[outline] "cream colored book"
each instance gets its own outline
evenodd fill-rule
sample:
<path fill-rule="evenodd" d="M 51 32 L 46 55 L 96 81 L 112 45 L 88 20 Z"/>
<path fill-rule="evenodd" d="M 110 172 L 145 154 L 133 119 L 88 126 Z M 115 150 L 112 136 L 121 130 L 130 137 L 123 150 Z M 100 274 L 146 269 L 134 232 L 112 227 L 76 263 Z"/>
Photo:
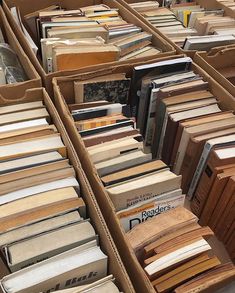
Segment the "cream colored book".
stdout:
<path fill-rule="evenodd" d="M 180 188 L 181 182 L 181 177 L 174 174 L 168 170 L 160 172 L 156 172 L 125 182 L 109 187 L 106 189 L 109 196 L 113 203 L 116 210 L 117 211 L 128 208 L 128 207 L 132 206 L 136 203 L 149 199 L 161 194 Z"/>
<path fill-rule="evenodd" d="M 118 288 L 114 283 L 115 280 L 112 275 L 110 275 L 90 284 L 82 286 L 72 288 L 68 289 L 62 290 L 57 291 L 57 293 L 118 293 L 120 292 Z"/>
<path fill-rule="evenodd" d="M 1 286 L 4 293 L 21 293 L 44 292 L 53 289 L 57 290 L 64 289 L 67 287 L 78 286 L 93 282 L 105 277 L 107 274 L 107 257 L 96 244 L 96 240 L 75 248 L 41 262 L 4 277 L 1 281 Z"/>
<path fill-rule="evenodd" d="M 47 232 L 7 245 L 4 249 L 5 254 L 9 269 L 13 272 L 17 271 L 21 269 L 30 265 L 34 264 L 68 250 L 88 242 L 96 239 L 96 234 L 94 229 L 90 223 L 88 219 L 77 223 L 73 223 L 61 228 Z"/>
<path fill-rule="evenodd" d="M 52 134 L 54 135 L 50 135 L 35 139 L 30 139 L 15 143 L 0 146 L 0 160 L 6 160 L 29 155 L 39 153 L 51 151 L 57 151 L 64 157 L 66 157 L 66 148 L 63 143 L 59 134 Z"/>
<path fill-rule="evenodd" d="M 4 233 L 0 234 L 0 247 L 4 246 L 8 244 L 22 240 L 42 233 L 65 226 L 69 224 L 77 222 L 81 220 L 83 220 L 82 219 L 78 211 L 73 211 L 75 212 L 72 212 L 60 215 L 34 223 L 20 227 Z"/>
<path fill-rule="evenodd" d="M 45 108 L 45 107 L 42 102 L 43 101 L 37 101 L 33 102 L 23 103 L 12 105 L 0 107 L 0 113 L 1 115 L 4 114 L 19 112 L 28 110 L 41 108 Z"/>
<path fill-rule="evenodd" d="M 79 185 L 77 181 L 74 177 L 69 177 L 71 178 L 60 179 L 62 180 L 57 180 L 42 184 L 40 184 L 29 187 L 9 193 L 0 196 L 0 205 L 1 205 L 24 198 L 41 193 L 62 188 L 71 187 L 75 187 L 79 190 Z"/>
<path fill-rule="evenodd" d="M 50 152 L 37 155 L 34 155 L 17 159 L 16 159 L 0 162 L 0 174 L 3 174 L 9 172 L 14 172 L 22 169 L 40 165 L 47 163 L 63 160 L 63 158 L 59 153 L 55 151 L 56 152 Z"/>
<path fill-rule="evenodd" d="M 143 153 L 141 150 L 138 150 L 136 151 L 121 155 L 116 158 L 111 159 L 95 164 L 95 166 L 98 172 L 99 176 L 105 176 L 105 175 L 119 171 L 122 169 L 129 168 L 136 165 L 145 163 L 152 160 L 152 155 Z"/>
<path fill-rule="evenodd" d="M 126 152 L 134 150 L 143 149 L 143 142 L 139 141 L 134 138 L 127 138 L 129 137 L 117 140 L 110 142 L 104 143 L 100 145 L 92 147 L 88 147 L 87 149 L 93 163 L 97 163 L 106 160 L 119 156 L 122 152 Z"/>
<path fill-rule="evenodd" d="M 22 121 L 26 121 L 36 119 L 45 118 L 49 118 L 49 114 L 46 109 L 47 108 L 39 108 L 41 109 L 36 109 L 25 111 L 23 111 L 19 114 L 18 112 L 14 113 L 2 114 L 0 117 L 0 124 L 1 126 L 4 125 L 18 122 Z"/>

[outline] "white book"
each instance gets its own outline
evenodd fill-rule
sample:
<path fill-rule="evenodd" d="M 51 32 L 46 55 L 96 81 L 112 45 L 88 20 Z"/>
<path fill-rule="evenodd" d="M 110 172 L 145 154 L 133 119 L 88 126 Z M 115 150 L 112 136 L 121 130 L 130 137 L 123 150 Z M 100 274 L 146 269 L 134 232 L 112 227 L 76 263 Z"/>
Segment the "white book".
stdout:
<path fill-rule="evenodd" d="M 28 266 L 39 262 L 63 252 L 93 240 L 97 239 L 96 234 L 94 229 L 88 220 L 70 224 L 64 227 L 57 228 L 57 229 L 34 236 L 8 245 L 4 247 L 4 253 L 5 253 L 8 266 L 11 272 L 15 272 Z"/>
<path fill-rule="evenodd" d="M 199 161 L 195 172 L 189 188 L 187 196 L 188 196 L 190 200 L 192 199 L 198 183 L 204 169 L 209 155 L 211 150 L 213 147 L 222 145 L 228 143 L 234 142 L 235 140 L 235 135 L 227 135 L 229 136 L 224 136 L 208 140 L 205 145 Z"/>
<path fill-rule="evenodd" d="M 40 119 L 30 120 L 29 121 L 21 122 L 0 126 L 0 133 L 8 132 L 10 131 L 14 131 L 16 130 L 28 128 L 36 126 L 40 126 L 49 125 L 46 119 L 44 118 Z"/>
<path fill-rule="evenodd" d="M 76 286 L 82 285 L 96 281 L 106 276 L 107 274 L 107 257 L 96 244 L 96 240 L 75 248 L 36 264 L 6 276 L 1 281 L 1 286 L 4 293 L 21 293 L 44 292 L 52 290 L 55 291 Z"/>
<path fill-rule="evenodd" d="M 30 187 L 26 188 L 0 196 L 0 205 L 2 205 L 19 199 L 23 198 L 40 193 L 67 187 L 76 187 L 77 191 L 79 188 L 79 184 L 77 180 L 73 177 L 69 178 L 68 178 L 55 181 Z"/>
<path fill-rule="evenodd" d="M 182 189 L 178 189 L 173 191 L 162 194 L 148 200 L 146 200 L 131 207 L 123 210 L 117 213 L 117 217 L 118 217 L 126 233 L 127 232 L 137 225 L 156 216 L 173 208 L 184 205 L 185 195 L 182 195 Z"/>
<path fill-rule="evenodd" d="M 15 143 L 0 145 L 0 160 L 5 159 L 10 159 L 19 156 L 29 155 L 35 153 L 53 151 L 62 149 L 64 154 L 65 147 L 63 143 L 59 134 L 53 134 L 47 136 L 36 138 L 38 139 L 31 139 Z"/>
<path fill-rule="evenodd" d="M 164 256 L 163 256 L 145 267 L 144 269 L 147 273 L 150 276 L 163 270 L 171 266 L 181 262 L 199 254 L 203 252 L 209 251 L 211 248 L 207 241 L 203 239 L 199 240 L 194 242 L 194 243 L 187 245 L 186 246 L 176 250 Z"/>
<path fill-rule="evenodd" d="M 78 211 L 73 211 L 75 212 L 71 212 L 64 214 L 60 215 L 31 224 L 20 227 L 4 233 L 0 234 L 0 247 L 4 246 L 11 243 L 31 237 L 57 228 L 65 226 L 69 224 L 77 222 L 81 220 L 82 220 Z"/>
<path fill-rule="evenodd" d="M 47 153 L 40 154 L 38 155 L 34 155 L 17 159 L 16 159 L 0 162 L 0 174 L 1 174 L 9 172 L 14 172 L 21 169 L 26 168 L 32 167 L 40 164 L 53 162 L 54 161 L 62 160 L 64 158 L 57 152 L 49 152 Z"/>

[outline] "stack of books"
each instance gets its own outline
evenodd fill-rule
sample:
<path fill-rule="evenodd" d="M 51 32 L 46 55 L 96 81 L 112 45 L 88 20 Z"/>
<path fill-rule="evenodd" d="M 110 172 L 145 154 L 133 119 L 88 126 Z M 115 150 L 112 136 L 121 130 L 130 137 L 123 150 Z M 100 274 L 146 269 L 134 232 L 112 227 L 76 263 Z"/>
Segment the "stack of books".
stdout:
<path fill-rule="evenodd" d="M 227 246 L 233 259 L 232 245 L 234 238 L 233 197 L 226 192 L 227 201 L 224 200 L 223 190 L 216 189 L 218 193 L 216 202 L 211 179 L 218 165 L 223 167 L 220 172 L 225 169 L 232 167 L 234 156 L 233 151 L 233 145 L 235 141 L 235 114 L 231 111 L 223 111 L 212 89 L 210 82 L 203 80 L 202 76 L 197 73 L 191 59 L 187 57 L 172 57 L 167 60 L 134 67 L 132 74 L 118 73 L 85 79 L 79 80 L 75 78 L 73 83 L 75 96 L 75 104 L 69 106 L 77 128 L 95 166 L 108 195 L 113 203 L 117 214 L 126 232 L 141 223 L 166 211 L 184 204 L 185 194 L 192 200 L 192 209 L 200 217 L 208 197 L 209 202 L 204 214 L 209 216 L 208 209 L 212 211 L 211 199 L 218 219 L 223 212 L 223 218 L 220 222 L 220 230 L 223 229 L 224 236 L 216 234 Z M 208 167 L 206 162 L 212 155 L 213 163 Z M 219 147 L 219 153 L 215 155 L 210 154 Z M 229 170 L 230 177 L 234 174 Z"/>
<path fill-rule="evenodd" d="M 224 11 L 220 9 L 209 10 L 202 7 L 195 2 L 177 4 L 173 4 L 170 8 L 162 7 L 158 8 L 156 4 L 151 6 L 149 2 L 153 1 L 147 1 L 145 6 L 143 3 L 140 10 L 137 3 L 130 4 L 135 10 L 137 4 L 137 10 L 143 16 L 155 27 L 172 41 L 179 46 L 186 50 L 203 50 L 208 51 L 214 47 L 223 45 L 234 44 L 235 42 L 234 32 L 235 28 L 235 21 L 233 17 L 224 15 Z M 146 10 L 142 8 L 143 6 L 147 9 Z"/>
<path fill-rule="evenodd" d="M 62 289 L 77 285 L 86 285 L 106 277 L 107 273 L 107 257 L 102 251 L 98 243 L 98 236 L 86 215 L 86 207 L 81 195 L 80 187 L 74 168 L 70 165 L 67 155 L 67 150 L 55 125 L 51 124 L 51 119 L 48 111 L 42 101 L 35 101 L 5 106 L 0 107 L 0 227 L 0 244 L 3 261 L 7 266 L 11 273 L 1 279 L 1 285 L 5 293 L 22 292 L 48 292 L 54 289 Z"/>
<path fill-rule="evenodd" d="M 1 28 L 0 29 L 0 85 L 11 84 L 28 80 L 28 79 L 20 62 L 16 53 L 6 42 L 3 35 Z"/>
<path fill-rule="evenodd" d="M 141 28 L 124 20 L 120 15 L 118 9 L 111 8 L 103 4 L 98 5 L 82 7 L 75 10 L 67 10 L 57 5 L 51 6 L 24 16 L 24 19 L 31 36 L 35 42 L 41 49 L 42 60 L 44 69 L 48 73 L 56 71 L 77 69 L 91 65 L 150 56 L 156 56 L 160 51 L 151 44 L 152 37 L 151 33 L 143 32 Z M 18 10 L 14 9 L 16 15 Z M 18 13 L 18 22 L 20 18 Z"/>
<path fill-rule="evenodd" d="M 212 230 L 208 227 L 201 227 L 197 222 L 197 217 L 189 211 L 182 207 L 178 207 L 159 216 L 137 226 L 126 234 L 127 239 L 129 243 L 143 267 L 152 284 L 157 292 L 173 292 L 178 293 L 207 291 L 208 292 L 214 292 L 219 288 L 223 288 L 233 280 L 235 279 L 235 267 L 231 262 L 221 263 L 214 250 L 208 241 L 213 235 Z"/>

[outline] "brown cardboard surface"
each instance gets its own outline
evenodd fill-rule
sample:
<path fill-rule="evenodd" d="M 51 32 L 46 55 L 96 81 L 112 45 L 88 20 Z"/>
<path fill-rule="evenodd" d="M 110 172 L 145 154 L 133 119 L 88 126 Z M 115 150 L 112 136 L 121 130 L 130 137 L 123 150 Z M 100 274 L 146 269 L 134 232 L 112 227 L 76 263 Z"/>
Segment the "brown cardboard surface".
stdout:
<path fill-rule="evenodd" d="M 195 50 L 184 50 L 177 45 L 173 42 L 172 43 L 171 39 L 161 32 L 155 27 L 139 13 L 130 7 L 129 3 L 133 3 L 138 1 L 132 0 L 118 0 L 120 3 L 122 5 L 132 12 L 135 15 L 143 22 L 147 24 L 151 29 L 155 31 L 162 37 L 170 44 L 175 48 L 177 53 L 184 54 L 185 54 L 190 57 L 193 58 L 196 52 Z M 203 7 L 209 9 L 216 9 L 221 8 L 223 9 L 222 5 L 215 0 L 196 0 L 194 1 Z M 225 12 L 225 15 L 229 15 L 226 10 Z M 142 2 L 145 0 L 141 0 L 138 2 Z"/>
<path fill-rule="evenodd" d="M 154 289 L 151 284 L 126 240 L 125 233 L 116 216 L 113 205 L 104 188 L 93 164 L 90 159 L 83 142 L 77 130 L 73 119 L 69 111 L 67 104 L 74 103 L 74 97 L 73 82 L 76 80 L 82 80 L 103 74 L 125 72 L 130 76 L 133 68 L 136 64 L 130 64 L 125 66 L 121 66 L 107 67 L 106 69 L 84 73 L 80 75 L 73 76 L 65 78 L 62 77 L 53 79 L 55 102 L 57 109 L 63 121 L 80 159 L 85 172 L 89 180 L 106 221 L 128 272 L 131 278 L 137 292 L 154 292 Z M 214 95 L 218 98 L 223 109 L 235 109 L 235 101 L 231 95 L 216 82 L 205 72 L 195 64 L 193 64 L 193 70 L 203 76 L 204 80 L 208 81 L 210 89 Z"/>
<path fill-rule="evenodd" d="M 0 26 L 3 32 L 5 38 L 8 43 L 15 52 L 16 53 L 21 64 L 25 72 L 29 79 L 28 81 L 13 84 L 3 85 L 0 86 L 0 97 L 4 98 L 17 97 L 24 95 L 26 89 L 36 87 L 40 87 L 41 85 L 41 79 L 37 72 L 34 68 L 29 59 L 24 52 L 12 30 L 9 24 L 2 8 L 1 6 L 0 9 Z"/>
<path fill-rule="evenodd" d="M 202 68 L 213 78 L 225 88 L 228 92 L 232 94 L 233 97 L 235 97 L 235 87 L 229 80 L 224 77 L 221 73 L 222 70 L 227 68 L 228 67 L 235 66 L 235 48 L 234 44 L 229 46 L 219 47 L 213 49 L 209 54 L 205 52 L 197 52 L 194 57 L 194 61 Z"/>
<path fill-rule="evenodd" d="M 60 133 L 63 141 L 67 148 L 68 153 L 68 157 L 76 172 L 76 174 L 80 184 L 82 195 L 87 207 L 88 214 L 94 227 L 96 231 L 99 235 L 99 242 L 102 249 L 104 253 L 108 255 L 109 259 L 109 265 L 108 270 L 110 274 L 113 274 L 116 280 L 116 283 L 121 291 L 126 292 L 134 292 L 132 285 L 119 255 L 101 212 L 99 208 L 92 190 L 83 170 L 82 169 L 81 164 L 69 138 L 64 126 L 60 118 L 58 113 L 55 108 L 45 89 L 41 88 L 27 90 L 22 98 L 18 99 L 2 100 L 0 97 L 0 105 L 14 104 L 21 102 L 28 102 L 32 101 L 43 100 L 51 117 L 52 121 L 55 125 Z"/>
<path fill-rule="evenodd" d="M 24 35 L 17 25 L 11 14 L 9 8 L 16 6 L 20 8 L 21 15 L 23 16 L 28 13 L 35 11 L 41 8 L 56 4 L 60 5 L 68 9 L 76 9 L 79 7 L 103 3 L 106 4 L 112 8 L 118 8 L 120 14 L 125 20 L 133 23 L 143 28 L 144 31 L 151 33 L 153 37 L 152 41 L 154 45 L 162 49 L 163 53 L 157 54 L 156 57 L 157 58 L 174 54 L 175 52 L 174 48 L 163 38 L 161 36 L 151 29 L 140 19 L 133 14 L 127 9 L 123 6 L 119 4 L 117 0 L 46 0 L 34 1 L 34 5 L 32 5 L 32 1 L 28 0 L 7 0 L 4 2 L 3 0 L 3 7 L 8 19 L 11 26 L 23 48 L 38 72 L 42 78 L 44 85 L 51 96 L 53 95 L 53 89 L 51 83 L 53 77 L 64 76 L 75 74 L 81 72 L 80 70 L 64 71 L 58 71 L 53 73 L 47 74 L 44 70 L 28 44 Z M 108 64 L 128 64 L 130 61 L 116 61 Z M 136 61 L 142 61 L 147 60 L 150 58 L 140 58 Z"/>

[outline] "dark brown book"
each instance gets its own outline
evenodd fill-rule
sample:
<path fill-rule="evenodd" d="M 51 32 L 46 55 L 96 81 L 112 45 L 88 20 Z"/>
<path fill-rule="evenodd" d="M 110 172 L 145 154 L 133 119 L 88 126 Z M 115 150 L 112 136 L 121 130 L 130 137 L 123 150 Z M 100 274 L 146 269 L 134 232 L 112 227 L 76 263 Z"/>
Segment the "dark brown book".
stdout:
<path fill-rule="evenodd" d="M 233 206 L 234 201 L 232 197 L 234 198 L 235 186 L 235 178 L 234 176 L 230 178 L 229 179 L 223 192 L 215 208 L 209 223 L 212 228 L 215 232 L 219 240 L 223 240 L 223 231 L 221 235 L 221 231 L 223 230 L 227 231 L 226 226 L 225 228 L 226 217 L 228 214 L 230 210 L 230 208 L 229 203 L 231 199 L 231 203 Z"/>
<path fill-rule="evenodd" d="M 234 175 L 235 175 L 235 165 L 234 167 L 225 169 L 216 168 L 215 172 L 216 176 L 212 184 L 211 190 L 210 191 L 207 197 L 207 199 L 202 212 L 201 215 L 199 222 L 200 222 L 200 225 L 208 225 L 210 221 L 210 219 L 223 192 L 230 177 Z"/>
<path fill-rule="evenodd" d="M 214 173 L 214 169 L 217 167 L 227 165 L 235 164 L 235 147 L 233 146 L 224 147 L 216 148 L 211 150 L 204 170 L 199 181 L 191 206 L 192 211 L 199 217 L 200 217 L 208 196 L 208 194 L 212 186 L 215 177 Z M 233 155 L 233 151 L 234 149 L 234 153 Z"/>
<path fill-rule="evenodd" d="M 184 159 L 182 165 L 181 169 L 182 181 L 182 187 L 183 193 L 187 193 L 188 190 L 191 182 L 199 161 L 205 144 L 207 140 L 218 137 L 233 134 L 235 133 L 235 128 L 231 128 L 227 129 L 213 132 L 195 137 L 191 138 L 188 144 Z"/>
<path fill-rule="evenodd" d="M 216 292 L 217 289 L 223 288 L 226 284 L 230 284 L 235 278 L 235 268 L 233 264 L 232 263 L 228 263 L 226 264 L 222 264 L 209 271 L 202 274 L 185 283 L 173 291 L 176 293 L 197 292 Z"/>
<path fill-rule="evenodd" d="M 185 120 L 187 121 L 181 122 L 180 121 L 178 128 L 175 141 L 174 146 L 172 153 L 171 160 L 171 165 L 173 165 L 175 161 L 176 156 L 178 149 L 180 141 L 184 128 L 185 128 L 201 124 L 202 123 L 206 123 L 211 121 L 217 121 L 223 119 L 229 118 L 234 116 L 233 112 L 231 111 L 226 111 L 228 112 L 223 112 L 212 114 L 207 115 L 197 118 L 193 118 Z"/>
<path fill-rule="evenodd" d="M 130 136 L 134 136 L 140 133 L 139 132 L 137 129 L 133 129 L 133 130 L 122 132 L 114 134 L 108 135 L 108 134 L 101 136 L 97 136 L 90 138 L 89 137 L 84 139 L 83 140 L 86 147 L 89 147 L 106 142 L 109 142 L 118 139 Z"/>

